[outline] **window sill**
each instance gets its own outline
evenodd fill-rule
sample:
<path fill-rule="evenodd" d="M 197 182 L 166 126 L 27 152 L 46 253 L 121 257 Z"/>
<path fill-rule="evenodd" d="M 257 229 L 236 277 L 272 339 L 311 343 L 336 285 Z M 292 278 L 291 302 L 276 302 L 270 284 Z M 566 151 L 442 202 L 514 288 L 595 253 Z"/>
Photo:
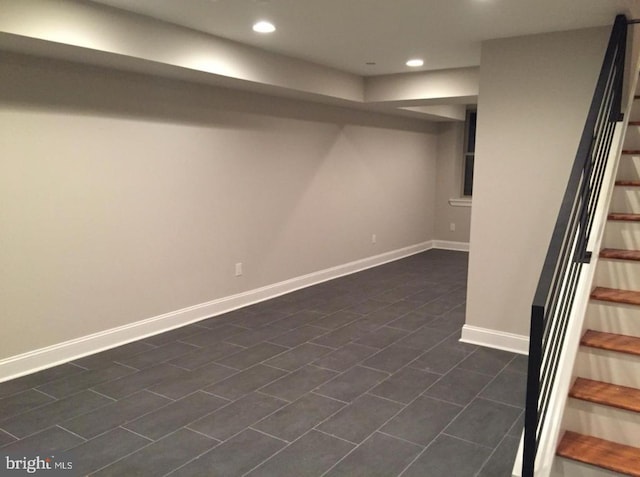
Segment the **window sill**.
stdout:
<path fill-rule="evenodd" d="M 448 202 L 451 206 L 458 207 L 471 207 L 472 205 L 472 199 L 470 198 L 450 198 Z"/>

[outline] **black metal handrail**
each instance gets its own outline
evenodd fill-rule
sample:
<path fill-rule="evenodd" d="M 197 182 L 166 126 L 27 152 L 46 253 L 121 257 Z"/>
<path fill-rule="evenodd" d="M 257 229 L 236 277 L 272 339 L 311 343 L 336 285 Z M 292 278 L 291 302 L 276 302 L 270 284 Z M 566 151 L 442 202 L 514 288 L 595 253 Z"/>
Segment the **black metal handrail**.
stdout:
<path fill-rule="evenodd" d="M 548 250 L 532 305 L 525 419 L 522 477 L 534 477 L 535 462 L 541 434 L 544 427 L 558 366 L 582 265 L 589 262 L 591 255 L 587 248 L 616 122 L 622 120 L 621 105 L 625 60 L 627 20 L 624 15 L 618 15 L 615 20 L 594 94 Z"/>

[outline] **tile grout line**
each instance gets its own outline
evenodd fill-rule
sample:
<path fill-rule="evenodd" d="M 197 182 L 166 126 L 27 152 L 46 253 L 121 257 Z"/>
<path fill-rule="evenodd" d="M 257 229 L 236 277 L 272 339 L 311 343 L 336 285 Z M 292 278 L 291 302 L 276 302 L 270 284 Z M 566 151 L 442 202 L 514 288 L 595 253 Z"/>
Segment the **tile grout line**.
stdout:
<path fill-rule="evenodd" d="M 310 429 L 307 433 L 313 431 L 318 432 L 337 439 L 355 446 L 358 446 L 358 443 L 350 441 L 349 440 L 331 433 L 318 429 L 314 427 Z"/>
<path fill-rule="evenodd" d="M 304 433 L 297 438 L 292 441 L 288 443 L 276 452 L 265 459 L 250 469 L 246 472 L 242 474 L 243 477 L 249 474 L 254 470 L 270 461 L 283 452 L 288 448 L 308 434 L 315 429 L 309 429 Z M 264 433 L 267 435 L 269 434 Z M 283 441 L 286 442 L 288 441 Z"/>
<path fill-rule="evenodd" d="M 20 438 L 3 428 L 0 428 L 1 431 L 12 437 L 17 441 L 14 442 L 16 442 L 22 439 Z M 10 442 L 5 445 L 13 444 L 13 442 Z M 3 447 L 5 446 L 0 446 L 0 448 Z"/>
<path fill-rule="evenodd" d="M 450 434 L 449 434 L 444 431 L 442 431 L 438 434 L 445 436 L 471 444 L 488 449 L 495 450 L 495 447 L 482 444 Z"/>
<path fill-rule="evenodd" d="M 107 434 L 107 433 L 119 428 L 132 433 L 138 436 L 150 441 L 150 443 L 158 442 L 157 441 L 157 440 L 139 433 L 130 429 L 126 427 L 123 426 L 127 423 L 121 425 L 102 434 L 101 435 Z M 97 436 L 90 440 L 92 440 L 100 436 Z"/>
<path fill-rule="evenodd" d="M 245 430 L 249 429 L 250 430 L 257 432 L 266 436 L 280 441 L 285 443 L 285 445 L 283 449 L 295 441 L 289 441 L 268 433 L 259 429 L 252 427 L 253 425 L 257 424 L 262 420 L 260 420 L 249 426 L 244 429 Z"/>
<path fill-rule="evenodd" d="M 213 447 L 216 447 L 221 443 L 224 442 L 220 440 L 197 430 L 191 428 L 187 425 L 180 428 L 178 429 L 185 429 L 190 431 L 217 442 L 216 446 Z M 213 448 L 209 449 L 210 450 Z"/>
<path fill-rule="evenodd" d="M 3 422 L 8 420 L 13 419 L 23 414 L 26 414 L 30 412 L 35 411 L 45 406 L 53 404 L 60 401 L 61 399 L 44 392 L 36 388 L 31 388 L 21 392 L 33 391 L 32 390 L 42 394 L 54 400 L 48 402 L 42 403 L 26 409 L 17 413 L 7 415 L 2 417 Z"/>
<path fill-rule="evenodd" d="M 140 451 L 154 444 L 156 441 L 151 440 L 149 443 L 127 454 L 122 456 L 114 461 L 110 462 L 107 464 L 99 468 L 94 470 L 88 474 L 89 476 L 93 475 L 102 470 L 118 462 L 123 460 L 139 451 Z M 124 428 L 118 427 L 133 433 L 148 440 L 148 438 L 139 434 Z"/>
<path fill-rule="evenodd" d="M 398 477 L 402 477 L 402 473 L 403 474 L 426 452 L 433 442 L 433 439 L 429 444 L 422 449 L 408 464 L 399 472 Z"/>
<path fill-rule="evenodd" d="M 345 401 L 343 401 L 334 397 L 328 396 L 321 393 L 315 389 L 309 392 L 309 394 L 312 394 L 324 398 L 328 399 L 333 400 L 342 404 L 348 405 L 352 403 Z"/>
<path fill-rule="evenodd" d="M 394 439 L 402 441 L 415 446 L 420 447 L 423 451 L 427 446 L 418 443 L 401 437 L 390 434 L 381 430 L 377 430 L 376 432 L 378 433 Z"/>
<path fill-rule="evenodd" d="M 82 436 L 68 429 L 61 424 L 63 423 L 59 423 L 54 426 L 51 427 L 57 427 L 63 430 L 64 431 L 69 433 L 80 438 L 81 439 L 85 442 L 88 442 L 90 439 L 85 438 Z"/>
<path fill-rule="evenodd" d="M 286 402 L 287 404 L 288 405 L 298 400 L 301 396 L 293 400 L 286 399 L 266 392 L 261 390 L 263 388 L 273 383 L 274 382 L 270 383 L 269 383 L 254 391 L 252 392 L 256 393 L 272 398 L 278 399 Z M 287 376 L 282 376 L 285 377 Z"/>
<path fill-rule="evenodd" d="M 183 396 L 179 398 L 176 399 L 166 395 L 159 393 L 148 388 L 144 388 L 143 390 L 151 394 L 167 399 L 173 402 L 178 401 L 176 400 L 182 399 L 182 397 L 186 397 L 188 395 Z M 152 386 L 155 387 L 155 384 Z M 160 383 L 155 383 L 158 384 Z"/>
<path fill-rule="evenodd" d="M 492 450 L 487 457 L 483 462 L 478 471 L 475 475 L 479 475 L 482 472 L 485 467 L 491 460 L 494 455 L 498 450 L 504 441 L 509 437 L 506 433 L 501 440 L 499 442 Z"/>

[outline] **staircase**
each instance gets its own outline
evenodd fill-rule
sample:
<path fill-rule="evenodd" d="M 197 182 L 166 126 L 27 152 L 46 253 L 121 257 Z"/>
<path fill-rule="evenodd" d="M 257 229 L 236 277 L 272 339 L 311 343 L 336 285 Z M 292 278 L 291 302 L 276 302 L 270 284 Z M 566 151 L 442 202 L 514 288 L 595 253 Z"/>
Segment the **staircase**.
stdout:
<path fill-rule="evenodd" d="M 585 318 L 584 329 L 574 371 L 575 380 L 570 390 L 562 425 L 564 432 L 560 440 L 552 475 L 569 477 L 578 476 L 585 477 L 626 475 L 640 477 L 640 96 L 636 96 L 620 162 L 595 276 L 593 289 Z"/>

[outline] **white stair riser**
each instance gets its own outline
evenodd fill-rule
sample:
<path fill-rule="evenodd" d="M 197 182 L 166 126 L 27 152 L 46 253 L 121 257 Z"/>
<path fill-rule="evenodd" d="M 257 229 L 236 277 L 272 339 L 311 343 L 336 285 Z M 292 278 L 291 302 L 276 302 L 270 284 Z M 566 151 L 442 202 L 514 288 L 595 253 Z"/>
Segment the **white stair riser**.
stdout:
<path fill-rule="evenodd" d="M 620 159 L 617 174 L 617 179 L 622 180 L 640 180 L 640 155 L 623 155 Z"/>
<path fill-rule="evenodd" d="M 614 190 L 609 208 L 610 212 L 627 213 L 640 213 L 640 187 L 622 186 L 616 186 Z"/>
<path fill-rule="evenodd" d="M 592 300 L 588 306 L 585 318 L 585 328 L 597 331 L 640 337 L 640 306 L 605 302 Z"/>
<path fill-rule="evenodd" d="M 556 456 L 550 475 L 550 477 L 620 477 L 620 473 L 615 473 L 604 469 L 561 457 Z"/>
<path fill-rule="evenodd" d="M 576 359 L 574 373 L 577 376 L 593 380 L 605 382 L 628 387 L 640 388 L 640 356 L 633 355 L 581 346 Z"/>
<path fill-rule="evenodd" d="M 614 288 L 626 290 L 640 290 L 640 261 L 620 260 L 600 259 L 597 266 L 594 284 L 600 287 Z"/>
<path fill-rule="evenodd" d="M 606 225 L 603 241 L 603 248 L 614 248 L 636 250 L 640 250 L 640 223 L 620 221 L 608 221 Z"/>
<path fill-rule="evenodd" d="M 631 104 L 631 110 L 629 113 L 629 121 L 640 121 L 640 99 L 635 99 Z M 635 94 L 636 96 L 640 95 L 640 92 L 636 91 Z"/>
<path fill-rule="evenodd" d="M 620 409 L 609 406 L 597 404 L 577 399 L 568 399 L 563 419 L 563 428 L 568 430 L 622 444 L 636 447 L 640 447 L 640 413 Z"/>
<path fill-rule="evenodd" d="M 624 149 L 631 149 L 635 150 L 640 149 L 640 126 L 632 126 L 630 125 L 627 130 L 624 143 Z"/>

